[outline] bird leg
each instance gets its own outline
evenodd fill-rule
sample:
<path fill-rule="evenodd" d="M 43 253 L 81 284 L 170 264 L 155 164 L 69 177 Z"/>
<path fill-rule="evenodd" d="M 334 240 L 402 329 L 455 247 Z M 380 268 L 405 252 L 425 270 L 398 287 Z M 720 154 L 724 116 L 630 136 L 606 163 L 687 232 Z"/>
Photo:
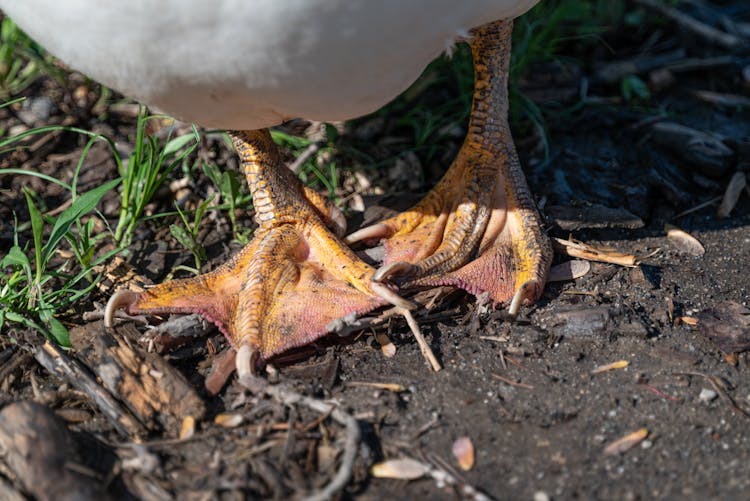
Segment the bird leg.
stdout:
<path fill-rule="evenodd" d="M 494 304 L 510 302 L 511 313 L 515 314 L 524 301 L 534 302 L 541 295 L 552 256 L 551 246 L 540 226 L 540 220 L 520 166 L 508 123 L 508 77 L 511 48 L 512 20 L 502 20 L 473 30 L 470 45 L 474 60 L 475 86 L 467 137 L 449 170 L 426 197 L 409 210 L 350 235 L 345 241 L 350 244 L 359 241 L 370 243 L 382 241 L 385 252 L 383 265 L 374 276 L 375 280 L 391 279 L 402 288 L 425 286 L 451 285 L 460 287 L 475 295 L 487 293 Z"/>
<path fill-rule="evenodd" d="M 257 355 L 266 358 L 291 348 L 309 343 L 328 332 L 335 321 L 351 315 L 360 315 L 388 302 L 408 309 L 411 305 L 382 283 L 372 281 L 373 268 L 363 262 L 327 228 L 325 223 L 342 230 L 341 220 L 322 197 L 302 185 L 293 173 L 281 162 L 278 151 L 267 130 L 231 133 L 252 194 L 258 226 L 252 241 L 228 262 L 212 272 L 192 278 L 166 282 L 139 294 L 127 291 L 116 293 L 107 306 L 108 324 L 115 309 L 125 307 L 130 314 L 199 313 L 217 325 L 237 351 L 236 364 L 240 375 L 249 372 Z"/>

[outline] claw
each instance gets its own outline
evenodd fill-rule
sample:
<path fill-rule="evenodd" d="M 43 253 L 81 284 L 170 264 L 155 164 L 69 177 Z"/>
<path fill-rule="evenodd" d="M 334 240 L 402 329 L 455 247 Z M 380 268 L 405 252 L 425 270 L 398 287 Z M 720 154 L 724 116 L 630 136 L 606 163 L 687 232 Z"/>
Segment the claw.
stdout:
<path fill-rule="evenodd" d="M 513 297 L 508 310 L 508 314 L 513 317 L 517 316 L 523 303 L 529 296 L 530 288 L 539 286 L 537 280 L 530 280 L 523 283 L 516 291 Z"/>
<path fill-rule="evenodd" d="M 348 246 L 358 242 L 369 239 L 382 238 L 387 238 L 391 236 L 393 232 L 392 228 L 386 224 L 378 223 L 358 230 L 345 237 L 343 240 Z"/>
<path fill-rule="evenodd" d="M 255 362 L 259 355 L 257 350 L 253 350 L 248 344 L 242 344 L 237 351 L 235 362 L 236 369 L 238 378 L 242 378 L 246 376 L 252 377 L 256 375 L 254 367 L 255 366 Z"/>
<path fill-rule="evenodd" d="M 119 309 L 127 308 L 136 302 L 138 297 L 138 293 L 129 290 L 121 289 L 113 294 L 107 303 L 104 314 L 104 324 L 105 328 L 112 328 L 114 323 L 114 318 L 115 312 Z"/>
<path fill-rule="evenodd" d="M 398 275 L 400 276 L 408 274 L 416 267 L 410 263 L 403 261 L 398 261 L 382 266 L 378 269 L 377 269 L 373 275 L 372 280 L 376 282 L 381 282 L 393 275 Z"/>

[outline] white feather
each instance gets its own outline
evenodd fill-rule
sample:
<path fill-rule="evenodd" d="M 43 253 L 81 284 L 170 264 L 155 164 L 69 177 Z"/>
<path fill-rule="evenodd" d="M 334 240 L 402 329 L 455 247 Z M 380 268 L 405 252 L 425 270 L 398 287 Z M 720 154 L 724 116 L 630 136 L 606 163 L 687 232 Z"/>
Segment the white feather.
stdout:
<path fill-rule="evenodd" d="M 206 126 L 233 129 L 257 129 L 295 117 L 332 121 L 356 117 L 378 109 L 410 85 L 427 64 L 470 28 L 498 19 L 516 17 L 535 4 L 537 0 L 96 0 L 0 0 L 0 7 L 31 36 L 66 63 L 109 86 L 175 116 Z"/>

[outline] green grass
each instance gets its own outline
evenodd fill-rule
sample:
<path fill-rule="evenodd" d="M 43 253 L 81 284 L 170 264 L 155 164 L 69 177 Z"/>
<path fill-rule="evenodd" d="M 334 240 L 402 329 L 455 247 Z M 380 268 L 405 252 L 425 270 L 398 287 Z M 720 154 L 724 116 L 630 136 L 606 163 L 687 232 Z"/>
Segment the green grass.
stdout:
<path fill-rule="evenodd" d="M 0 331 L 10 322 L 35 329 L 64 346 L 70 345 L 67 330 L 57 318 L 95 287 L 101 275 L 93 272 L 96 268 L 127 248 L 137 227 L 143 220 L 144 209 L 172 171 L 184 162 L 198 145 L 197 129 L 190 134 L 168 139 L 164 143 L 144 133 L 147 122 L 158 117 L 148 115 L 144 108 L 138 117 L 134 152 L 126 161 L 121 158 L 110 138 L 76 128 L 56 126 L 36 128 L 0 141 L 0 153 L 8 153 L 22 146 L 25 140 L 41 134 L 58 131 L 80 134 L 88 138 L 74 171 L 71 184 L 36 172 L 18 169 L 0 169 L 0 175 L 34 176 L 62 187 L 70 194 L 70 206 L 57 216 L 42 213 L 36 194 L 28 189 L 23 189 L 28 213 L 28 223 L 14 224 L 14 245 L 0 261 L 0 269 L 9 271 L 0 275 Z M 109 147 L 120 176 L 85 193 L 79 193 L 77 187 L 79 175 L 88 154 L 95 143 L 104 141 Z M 120 211 L 115 229 L 110 229 L 107 220 L 95 209 L 103 196 L 115 188 L 120 188 Z M 200 205 L 192 225 L 188 224 L 184 214 L 177 209 L 188 230 L 185 235 L 194 235 L 208 205 L 209 201 Z M 197 256 L 202 256 L 194 239 L 177 238 Z M 55 258 L 64 250 L 72 253 L 76 262 Z M 22 244 L 21 237 L 29 229 L 32 237 Z M 106 244 L 114 249 L 97 254 Z M 98 225 L 109 229 L 104 232 L 95 232 Z"/>
<path fill-rule="evenodd" d="M 92 275 L 95 267 L 109 260 L 116 251 L 112 251 L 95 257 L 96 247 L 107 235 L 95 232 L 96 205 L 106 193 L 120 184 L 120 179 L 112 180 L 84 193 L 78 193 L 77 180 L 86 156 L 92 145 L 102 137 L 78 129 L 55 126 L 33 129 L 13 137 L 0 140 L 0 152 L 9 152 L 26 138 L 51 131 L 62 130 L 84 134 L 89 140 L 73 173 L 73 182 L 69 185 L 56 179 L 35 172 L 16 169 L 0 169 L 0 175 L 5 174 L 34 176 L 62 187 L 70 193 L 71 201 L 69 207 L 56 216 L 41 213 L 36 195 L 29 188 L 23 190 L 28 212 L 28 223 L 14 225 L 14 244 L 0 262 L 0 269 L 11 271 L 0 275 L 0 330 L 9 322 L 35 329 L 64 346 L 70 345 L 66 328 L 56 317 L 57 313 L 65 311 L 73 304 L 92 290 L 98 279 Z M 77 262 L 73 266 L 68 260 L 55 258 L 65 242 Z M 30 228 L 32 238 L 25 243 L 21 243 L 19 234 Z"/>
<path fill-rule="evenodd" d="M 159 188 L 176 168 L 181 165 L 197 147 L 200 141 L 197 129 L 193 126 L 192 133 L 169 139 L 162 145 L 156 137 L 146 135 L 146 125 L 151 120 L 163 118 L 157 115 L 150 116 L 141 108 L 136 126 L 135 150 L 125 164 L 116 153 L 114 157 L 123 181 L 119 219 L 115 231 L 114 238 L 118 245 L 128 246 L 131 242 L 135 229 L 142 217 L 145 207 L 149 204 Z"/>

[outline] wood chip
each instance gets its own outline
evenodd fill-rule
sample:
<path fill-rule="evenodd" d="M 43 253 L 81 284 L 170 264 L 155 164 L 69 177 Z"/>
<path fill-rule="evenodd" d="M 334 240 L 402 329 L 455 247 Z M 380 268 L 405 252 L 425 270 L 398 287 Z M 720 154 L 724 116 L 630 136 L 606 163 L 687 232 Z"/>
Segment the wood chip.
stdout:
<path fill-rule="evenodd" d="M 549 282 L 567 281 L 572 280 L 585 276 L 590 271 L 591 266 L 589 261 L 581 260 L 571 260 L 552 267 L 550 270 L 547 280 Z"/>
<path fill-rule="evenodd" d="M 217 415 L 214 419 L 214 423 L 222 427 L 227 428 L 234 428 L 240 425 L 245 420 L 241 414 L 227 413 L 222 413 Z"/>
<path fill-rule="evenodd" d="M 702 244 L 694 237 L 680 228 L 670 224 L 665 224 L 664 227 L 668 239 L 672 244 L 676 248 L 680 251 L 698 257 L 705 255 L 705 250 Z"/>
<path fill-rule="evenodd" d="M 462 470 L 467 471 L 471 470 L 473 468 L 475 459 L 475 452 L 473 444 L 469 437 L 464 436 L 457 439 L 452 446 L 452 452 Z"/>
<path fill-rule="evenodd" d="M 186 416 L 183 420 L 181 426 L 179 436 L 181 440 L 191 439 L 195 432 L 195 419 L 191 416 Z"/>
<path fill-rule="evenodd" d="M 376 339 L 381 346 L 381 351 L 386 358 L 392 358 L 396 353 L 396 347 L 385 333 L 380 332 L 375 334 Z"/>
<path fill-rule="evenodd" d="M 745 173 L 737 171 L 732 177 L 726 189 L 720 206 L 717 211 L 717 216 L 720 218 L 724 218 L 728 217 L 738 201 L 743 189 L 747 186 L 747 182 Z"/>
<path fill-rule="evenodd" d="M 679 322 L 690 326 L 694 326 L 698 325 L 699 321 L 699 319 L 695 317 L 687 316 L 680 316 L 682 317 L 678 317 Z"/>
<path fill-rule="evenodd" d="M 383 478 L 407 480 L 414 480 L 422 477 L 429 472 L 429 468 L 424 464 L 418 461 L 408 458 L 403 458 L 399 459 L 394 459 L 381 462 L 374 465 L 371 470 L 372 475 L 377 478 Z"/>
<path fill-rule="evenodd" d="M 405 392 L 407 389 L 402 385 L 394 383 L 388 383 L 366 382 L 358 382 L 354 381 L 346 383 L 349 386 L 361 386 L 368 387 L 385 390 L 397 393 Z"/>
<path fill-rule="evenodd" d="M 646 428 L 642 428 L 618 439 L 606 446 L 603 452 L 605 456 L 611 456 L 625 453 L 640 443 L 648 437 L 649 432 Z"/>
<path fill-rule="evenodd" d="M 622 369 L 629 365 L 629 361 L 625 360 L 619 360 L 614 362 L 596 367 L 596 368 L 591 371 L 592 375 L 598 374 L 606 372 L 613 370 Z"/>
<path fill-rule="evenodd" d="M 631 254 L 627 254 L 608 249 L 587 244 L 573 239 L 567 240 L 559 238 L 553 238 L 553 244 L 556 250 L 572 257 L 584 259 L 590 261 L 595 261 L 616 264 L 628 267 L 632 267 L 636 265 L 636 257 Z"/>

